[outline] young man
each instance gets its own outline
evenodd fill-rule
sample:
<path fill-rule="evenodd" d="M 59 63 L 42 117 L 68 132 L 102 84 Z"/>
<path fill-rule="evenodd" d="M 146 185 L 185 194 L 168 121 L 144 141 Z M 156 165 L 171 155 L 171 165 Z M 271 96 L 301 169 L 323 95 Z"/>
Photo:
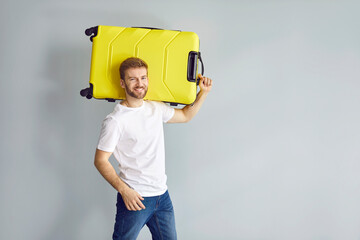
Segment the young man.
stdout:
<path fill-rule="evenodd" d="M 174 109 L 162 102 L 148 101 L 143 100 L 146 94 L 149 82 L 147 68 L 147 64 L 139 58 L 128 58 L 120 66 L 121 87 L 125 89 L 126 99 L 117 105 L 112 113 L 107 116 L 103 122 L 98 144 L 96 151 L 94 164 L 103 177 L 118 191 L 117 200 L 117 209 L 113 239 L 136 239 L 140 231 L 145 224 L 149 227 L 153 239 L 176 239 L 176 234 L 174 212 L 171 200 L 166 185 L 164 140 L 163 123 L 182 123 L 190 121 L 199 110 L 212 86 L 212 80 L 200 75 L 200 90 L 193 105 L 186 106 L 182 109 Z M 112 153 L 119 163 L 119 176 L 108 160 Z"/>

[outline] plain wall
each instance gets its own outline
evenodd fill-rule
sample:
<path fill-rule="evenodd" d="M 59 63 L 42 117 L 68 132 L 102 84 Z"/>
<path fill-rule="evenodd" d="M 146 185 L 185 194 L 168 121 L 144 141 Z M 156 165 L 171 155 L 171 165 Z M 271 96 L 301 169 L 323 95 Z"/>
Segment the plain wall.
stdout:
<path fill-rule="evenodd" d="M 1 2 L 0 13 L 1 128 L 0 195 L 0 239 L 62 240 L 67 239 L 111 239 L 115 215 L 116 192 L 99 174 L 92 163 L 102 120 L 114 107 L 114 103 L 80 97 L 79 91 L 88 86 L 91 51 L 91 43 L 84 33 L 86 28 L 98 25 L 129 26 L 147 26 L 196 32 L 200 36 L 202 54 L 205 65 L 205 74 L 214 80 L 213 89 L 199 113 L 189 124 L 165 124 L 166 162 L 169 188 L 175 209 L 178 239 L 311 240 L 360 239 L 360 40 L 360 1 L 279 1 L 275 0 L 263 1 L 146 1 L 84 1 L 6 0 Z M 149 231 L 145 228 L 138 239 L 150 239 Z"/>

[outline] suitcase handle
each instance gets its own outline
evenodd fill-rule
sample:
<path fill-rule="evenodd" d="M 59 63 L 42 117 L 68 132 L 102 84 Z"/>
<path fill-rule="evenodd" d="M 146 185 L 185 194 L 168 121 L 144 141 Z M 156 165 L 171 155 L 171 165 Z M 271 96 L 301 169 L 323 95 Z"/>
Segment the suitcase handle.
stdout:
<path fill-rule="evenodd" d="M 187 79 L 188 81 L 192 82 L 196 82 L 197 86 L 199 83 L 200 78 L 197 78 L 197 66 L 198 60 L 200 60 L 202 71 L 201 75 L 205 74 L 204 73 L 204 65 L 201 57 L 201 53 L 200 52 L 192 51 L 189 53 L 188 60 Z"/>
<path fill-rule="evenodd" d="M 161 28 L 149 27 L 140 27 L 134 26 L 130 28 L 139 28 L 153 30 L 165 30 Z M 181 32 L 181 30 L 169 30 L 172 31 L 177 31 Z"/>
<path fill-rule="evenodd" d="M 136 27 L 130 27 L 133 28 L 140 28 L 144 29 L 157 30 L 164 30 L 164 29 L 152 27 L 140 27 L 134 26 Z"/>
<path fill-rule="evenodd" d="M 203 77 L 204 73 L 204 66 L 202 58 L 200 52 L 199 53 L 199 58 L 201 65 L 202 70 L 201 74 Z M 197 78 L 197 85 L 199 85 L 200 78 Z"/>

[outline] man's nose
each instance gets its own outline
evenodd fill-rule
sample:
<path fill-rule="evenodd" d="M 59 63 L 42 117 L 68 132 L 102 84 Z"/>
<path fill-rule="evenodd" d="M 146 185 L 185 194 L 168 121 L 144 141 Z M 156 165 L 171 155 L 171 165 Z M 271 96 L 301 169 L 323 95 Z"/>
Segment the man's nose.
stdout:
<path fill-rule="evenodd" d="M 143 85 L 141 79 L 137 78 L 139 79 L 136 79 L 136 86 L 142 86 Z"/>

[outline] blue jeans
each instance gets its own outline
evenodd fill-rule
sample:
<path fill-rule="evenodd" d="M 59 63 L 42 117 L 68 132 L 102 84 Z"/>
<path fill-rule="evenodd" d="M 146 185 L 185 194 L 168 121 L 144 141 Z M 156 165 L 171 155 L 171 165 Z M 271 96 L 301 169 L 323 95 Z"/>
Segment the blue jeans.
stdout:
<path fill-rule="evenodd" d="M 173 207 L 168 190 L 163 195 L 152 197 L 144 197 L 143 204 L 147 208 L 139 211 L 128 211 L 119 192 L 117 195 L 117 210 L 115 223 L 113 237 L 114 240 L 135 240 L 145 224 L 147 225 L 152 235 L 152 240 L 175 240 L 177 237 L 175 226 L 175 219 Z"/>

